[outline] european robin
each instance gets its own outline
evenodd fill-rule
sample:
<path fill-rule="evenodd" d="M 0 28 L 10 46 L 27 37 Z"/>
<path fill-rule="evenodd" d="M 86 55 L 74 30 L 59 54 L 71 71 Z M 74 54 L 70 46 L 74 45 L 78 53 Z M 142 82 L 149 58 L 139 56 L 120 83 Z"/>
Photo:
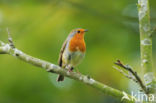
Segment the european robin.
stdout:
<path fill-rule="evenodd" d="M 86 47 L 84 37 L 85 32 L 89 30 L 83 29 L 75 29 L 71 31 L 67 38 L 62 46 L 59 57 L 59 61 L 58 62 L 60 67 L 69 69 L 69 71 L 72 71 L 74 68 L 76 66 L 82 61 L 85 55 Z M 63 75 L 59 75 L 57 79 L 57 81 L 62 81 L 64 80 L 64 76 Z"/>

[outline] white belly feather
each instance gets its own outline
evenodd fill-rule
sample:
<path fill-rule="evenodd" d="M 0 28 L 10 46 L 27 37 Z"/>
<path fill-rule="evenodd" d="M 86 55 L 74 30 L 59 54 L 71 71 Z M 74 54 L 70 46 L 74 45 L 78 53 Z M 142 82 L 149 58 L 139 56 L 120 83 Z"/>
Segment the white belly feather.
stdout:
<path fill-rule="evenodd" d="M 85 55 L 85 54 L 79 51 L 74 52 L 70 52 L 67 50 L 65 50 L 63 54 L 63 58 L 62 56 L 63 61 L 63 65 L 69 66 L 67 65 L 74 67 L 80 63 L 83 59 Z"/>

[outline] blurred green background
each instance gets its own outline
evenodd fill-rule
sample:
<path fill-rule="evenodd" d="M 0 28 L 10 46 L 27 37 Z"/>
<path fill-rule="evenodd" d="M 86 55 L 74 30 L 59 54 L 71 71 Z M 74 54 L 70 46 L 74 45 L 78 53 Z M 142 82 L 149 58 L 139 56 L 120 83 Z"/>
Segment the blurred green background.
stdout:
<path fill-rule="evenodd" d="M 71 30 L 77 28 L 84 28 L 90 31 L 86 33 L 85 37 L 87 48 L 86 56 L 84 60 L 77 68 L 81 73 L 89 75 L 98 80 L 110 86 L 130 93 L 133 87 L 137 87 L 137 85 L 123 76 L 117 71 L 112 68 L 114 62 L 119 59 L 135 67 L 135 70 L 141 73 L 140 68 L 139 37 L 137 9 L 136 4 L 138 0 L 97 0 L 99 1 L 91 0 L 0 0 L 0 40 L 7 42 L 7 35 L 6 28 L 9 28 L 17 48 L 31 55 L 51 62 L 57 64 L 58 55 L 63 42 Z M 9 55 L 0 55 L 0 103 L 96 103 L 118 103 L 120 100 L 115 99 L 79 82 L 66 78 L 63 83 L 57 83 L 56 80 L 57 75 L 48 73 L 44 70 L 23 62 Z M 156 26 L 156 0 L 150 0 L 151 12 L 151 19 L 152 27 Z M 156 59 L 156 37 L 154 33 L 153 40 L 153 59 Z"/>

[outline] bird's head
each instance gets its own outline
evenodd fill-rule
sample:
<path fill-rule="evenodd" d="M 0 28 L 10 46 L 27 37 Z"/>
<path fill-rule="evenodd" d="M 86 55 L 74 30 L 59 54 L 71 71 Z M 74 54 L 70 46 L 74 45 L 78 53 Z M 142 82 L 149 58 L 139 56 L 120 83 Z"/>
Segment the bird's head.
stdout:
<path fill-rule="evenodd" d="M 77 36 L 75 35 L 80 36 L 84 36 L 85 32 L 89 31 L 87 29 L 83 29 L 79 28 L 77 29 L 72 30 L 71 34 L 73 35 L 71 36 Z"/>

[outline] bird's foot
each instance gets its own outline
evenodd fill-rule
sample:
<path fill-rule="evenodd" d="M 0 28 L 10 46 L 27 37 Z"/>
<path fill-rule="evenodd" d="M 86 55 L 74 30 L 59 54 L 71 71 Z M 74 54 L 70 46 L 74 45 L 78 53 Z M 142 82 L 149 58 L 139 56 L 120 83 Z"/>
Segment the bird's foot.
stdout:
<path fill-rule="evenodd" d="M 72 72 L 74 70 L 70 69 L 69 68 L 68 72 Z"/>

